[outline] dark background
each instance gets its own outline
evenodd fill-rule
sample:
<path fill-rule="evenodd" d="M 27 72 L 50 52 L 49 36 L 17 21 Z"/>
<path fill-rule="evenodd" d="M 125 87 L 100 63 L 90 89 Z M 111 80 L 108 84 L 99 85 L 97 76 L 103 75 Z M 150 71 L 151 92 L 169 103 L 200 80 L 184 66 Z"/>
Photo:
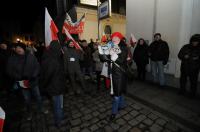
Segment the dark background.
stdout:
<path fill-rule="evenodd" d="M 56 23 L 60 20 L 59 18 L 60 16 L 58 15 L 56 3 L 60 2 L 60 4 L 59 8 L 62 7 L 62 1 L 64 0 L 1 0 L 0 3 L 0 39 L 2 35 L 3 36 L 12 36 L 12 34 L 24 34 L 28 33 L 30 34 L 32 33 L 40 27 L 39 31 L 43 29 L 44 21 L 44 11 L 45 11 L 44 7 L 47 7 L 51 16 Z M 112 12 L 119 13 L 119 9 L 122 5 L 124 8 L 126 4 L 126 0 L 112 0 Z M 69 10 L 74 4 L 79 5 L 79 0 L 65 0 L 66 2 L 66 8 L 68 9 L 62 9 L 60 15 L 63 16 L 67 10 L 68 12 Z M 81 5 L 87 8 L 91 8 L 96 9 L 96 7 Z M 106 0 L 101 0 L 102 3 Z"/>

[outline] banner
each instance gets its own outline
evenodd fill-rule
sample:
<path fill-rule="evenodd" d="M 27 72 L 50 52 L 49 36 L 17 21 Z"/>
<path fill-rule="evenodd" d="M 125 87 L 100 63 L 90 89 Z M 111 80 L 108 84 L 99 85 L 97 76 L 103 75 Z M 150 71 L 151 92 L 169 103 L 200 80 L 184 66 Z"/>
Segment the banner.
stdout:
<path fill-rule="evenodd" d="M 70 34 L 78 34 L 83 33 L 85 21 L 85 13 L 77 22 L 73 23 L 71 19 L 71 18 L 67 12 L 66 14 L 66 18 L 64 22 L 63 27 L 65 27 L 68 31 Z M 64 28 L 63 31 L 64 33 Z"/>
<path fill-rule="evenodd" d="M 75 41 L 71 35 L 65 27 L 63 27 L 64 33 L 66 34 L 67 38 L 67 40 L 72 40 L 76 49 L 83 51 L 79 44 Z"/>

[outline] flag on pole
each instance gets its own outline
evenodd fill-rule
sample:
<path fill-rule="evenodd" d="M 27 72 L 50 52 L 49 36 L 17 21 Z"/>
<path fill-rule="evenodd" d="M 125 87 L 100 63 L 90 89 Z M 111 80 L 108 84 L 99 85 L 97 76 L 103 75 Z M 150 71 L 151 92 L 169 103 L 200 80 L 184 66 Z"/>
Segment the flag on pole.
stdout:
<path fill-rule="evenodd" d="M 5 112 L 0 106 L 0 132 L 3 132 L 3 129 L 5 117 Z"/>
<path fill-rule="evenodd" d="M 67 37 L 67 40 L 72 40 L 72 42 L 73 42 L 76 49 L 81 50 L 83 49 L 80 47 L 80 46 L 73 38 L 66 28 L 63 26 L 63 29 Z"/>
<path fill-rule="evenodd" d="M 29 84 L 29 80 L 21 80 L 23 81 L 19 81 L 19 86 L 23 88 L 30 88 Z"/>
<path fill-rule="evenodd" d="M 67 29 L 70 34 L 78 34 L 83 33 L 85 21 L 85 12 L 83 15 L 78 21 L 74 22 L 72 22 L 72 20 L 68 13 L 66 13 L 66 16 L 63 27 L 65 27 Z"/>
<path fill-rule="evenodd" d="M 133 47 L 135 44 L 136 44 L 137 40 L 133 34 L 131 32 L 130 43 Z"/>
<path fill-rule="evenodd" d="M 58 40 L 58 35 L 57 37 L 58 29 L 55 24 L 50 15 L 46 7 L 45 9 L 45 46 L 48 47 L 50 45 L 51 41 L 56 40 Z"/>

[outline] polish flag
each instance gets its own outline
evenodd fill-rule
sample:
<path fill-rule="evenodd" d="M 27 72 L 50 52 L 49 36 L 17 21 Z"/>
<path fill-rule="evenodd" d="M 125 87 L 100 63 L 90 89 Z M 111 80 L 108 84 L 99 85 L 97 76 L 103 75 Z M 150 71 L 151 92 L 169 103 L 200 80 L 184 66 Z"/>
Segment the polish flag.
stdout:
<path fill-rule="evenodd" d="M 137 40 L 133 34 L 131 33 L 130 43 L 134 48 L 135 43 L 136 45 Z"/>
<path fill-rule="evenodd" d="M 67 37 L 67 40 L 72 40 L 76 49 L 78 50 L 82 50 L 83 51 L 79 44 L 75 41 L 71 35 L 65 27 L 63 25 L 63 29 Z"/>
<path fill-rule="evenodd" d="M 56 40 L 58 40 L 58 35 L 57 37 L 58 30 L 48 11 L 46 7 L 45 9 L 45 46 L 48 47 L 50 45 L 51 41 Z"/>
<path fill-rule="evenodd" d="M 4 110 L 0 107 L 0 132 L 3 132 L 4 121 L 5 119 L 5 114 Z"/>
<path fill-rule="evenodd" d="M 23 88 L 29 88 L 30 87 L 29 84 L 29 80 L 21 80 L 23 81 L 19 81 L 19 86 Z"/>

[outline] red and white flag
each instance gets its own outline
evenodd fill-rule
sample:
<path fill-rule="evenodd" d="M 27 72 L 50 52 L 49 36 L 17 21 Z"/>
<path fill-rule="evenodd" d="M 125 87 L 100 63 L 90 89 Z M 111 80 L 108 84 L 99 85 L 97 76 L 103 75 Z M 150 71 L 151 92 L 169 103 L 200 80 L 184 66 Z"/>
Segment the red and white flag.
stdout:
<path fill-rule="evenodd" d="M 133 34 L 131 32 L 130 43 L 133 47 L 135 44 L 136 44 L 137 40 Z"/>
<path fill-rule="evenodd" d="M 5 112 L 0 106 L 0 132 L 3 132 L 3 129 L 5 117 Z"/>
<path fill-rule="evenodd" d="M 58 40 L 58 35 L 57 37 L 58 29 L 55 24 L 50 15 L 46 7 L 45 9 L 45 46 L 48 47 L 50 45 L 51 41 L 56 40 Z"/>
<path fill-rule="evenodd" d="M 29 84 L 29 80 L 21 80 L 23 81 L 19 81 L 19 86 L 23 88 L 30 88 Z"/>
<path fill-rule="evenodd" d="M 73 38 L 66 28 L 63 26 L 63 29 L 67 37 L 67 40 L 72 40 L 76 49 L 81 50 L 83 49 L 80 47 L 80 46 Z"/>
<path fill-rule="evenodd" d="M 84 29 L 85 19 L 85 13 L 83 14 L 81 18 L 77 21 L 73 23 L 71 18 L 67 12 L 66 15 L 66 16 L 63 27 L 65 27 L 67 29 L 70 34 L 79 34 L 83 33 Z"/>

